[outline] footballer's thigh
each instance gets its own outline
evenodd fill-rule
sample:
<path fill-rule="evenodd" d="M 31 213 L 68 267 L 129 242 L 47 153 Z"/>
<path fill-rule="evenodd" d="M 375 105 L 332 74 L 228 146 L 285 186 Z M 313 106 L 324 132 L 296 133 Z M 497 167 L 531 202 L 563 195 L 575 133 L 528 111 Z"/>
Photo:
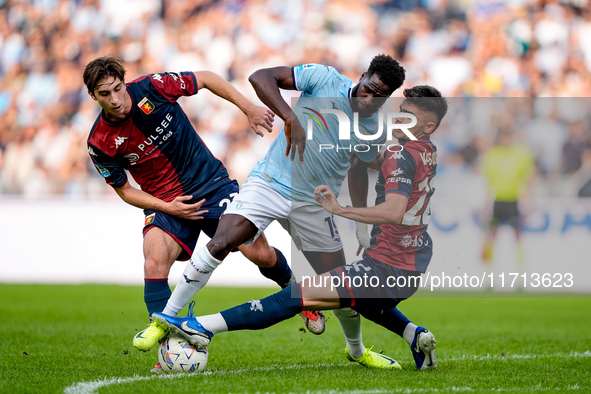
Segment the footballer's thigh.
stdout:
<path fill-rule="evenodd" d="M 290 207 L 290 202 L 271 187 L 267 182 L 260 179 L 250 177 L 241 187 L 240 191 L 229 205 L 220 220 L 216 234 L 208 246 L 212 244 L 210 251 L 214 257 L 219 258 L 214 252 L 223 257 L 238 247 L 244 255 L 256 264 L 260 263 L 264 266 L 272 266 L 275 261 L 274 251 L 268 244 L 263 234 L 264 231 L 273 220 L 287 218 Z"/>
<path fill-rule="evenodd" d="M 261 237 L 268 226 L 275 220 L 287 219 L 290 211 L 291 202 L 270 186 L 269 183 L 261 179 L 253 177 L 249 177 L 241 187 L 239 193 L 225 211 L 222 219 L 226 216 L 239 216 L 250 223 L 255 230 L 254 233 L 249 232 L 249 238 L 242 243 L 247 246 L 253 245 Z M 265 247 L 266 240 L 262 240 L 258 247 Z"/>
<path fill-rule="evenodd" d="M 303 253 L 307 260 L 315 271 L 317 273 L 324 273 L 341 266 L 346 265 L 346 261 L 343 248 L 335 252 L 327 252 L 307 251 L 303 250 Z"/>
<path fill-rule="evenodd" d="M 182 247 L 178 243 L 172 236 L 160 228 L 152 225 L 147 231 L 144 236 L 143 249 L 145 261 L 144 264 L 144 274 L 147 279 L 167 278 L 171 267 L 183 251 Z"/>

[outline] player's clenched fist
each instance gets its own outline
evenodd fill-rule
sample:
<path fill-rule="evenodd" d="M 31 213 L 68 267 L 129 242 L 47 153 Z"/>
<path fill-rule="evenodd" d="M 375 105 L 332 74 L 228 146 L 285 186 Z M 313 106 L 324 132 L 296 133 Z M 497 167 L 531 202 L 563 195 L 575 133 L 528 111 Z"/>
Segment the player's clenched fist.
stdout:
<path fill-rule="evenodd" d="M 196 220 L 203 219 L 203 215 L 209 212 L 208 210 L 200 210 L 201 206 L 203 205 L 206 200 L 204 199 L 192 204 L 186 204 L 185 201 L 190 201 L 193 197 L 191 196 L 178 196 L 174 200 L 167 204 L 167 209 L 165 213 L 185 219 Z"/>

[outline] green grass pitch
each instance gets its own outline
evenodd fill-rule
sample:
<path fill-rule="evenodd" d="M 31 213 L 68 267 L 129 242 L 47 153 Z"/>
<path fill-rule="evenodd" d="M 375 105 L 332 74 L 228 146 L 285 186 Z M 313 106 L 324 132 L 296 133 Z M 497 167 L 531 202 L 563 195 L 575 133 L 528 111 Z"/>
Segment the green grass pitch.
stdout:
<path fill-rule="evenodd" d="M 408 346 L 401 338 L 364 319 L 362 323 L 365 345 L 398 359 L 404 370 L 394 372 L 370 370 L 346 361 L 343 356 L 344 342 L 337 319 L 328 311 L 327 331 L 319 337 L 304 331 L 302 320 L 296 317 L 266 330 L 223 333 L 216 336 L 209 348 L 209 361 L 204 374 L 150 374 L 149 370 L 157 360 L 156 352 L 141 353 L 132 348 L 131 340 L 136 331 L 145 328 L 147 321 L 142 287 L 90 285 L 79 286 L 49 285 L 4 285 L 0 286 L 1 317 L 0 393 L 242 393 L 318 393 L 333 392 L 363 393 L 522 392 L 591 392 L 591 298 L 491 298 L 415 298 L 403 302 L 400 307 L 412 320 L 429 328 L 437 336 L 438 371 L 416 372 Z M 214 313 L 234 305 L 271 294 L 274 289 L 218 288 L 207 287 L 196 296 L 198 314 Z"/>

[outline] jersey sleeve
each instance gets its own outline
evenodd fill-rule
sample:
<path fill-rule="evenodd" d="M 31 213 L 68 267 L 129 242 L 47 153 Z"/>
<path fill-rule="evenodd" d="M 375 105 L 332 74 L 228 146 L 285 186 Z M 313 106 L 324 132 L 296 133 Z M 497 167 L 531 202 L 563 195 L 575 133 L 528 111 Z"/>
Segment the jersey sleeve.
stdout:
<path fill-rule="evenodd" d="M 385 180 L 385 194 L 394 193 L 402 194 L 403 195 L 410 199 L 416 168 L 416 164 L 411 153 L 406 150 L 399 152 L 387 152 L 385 160 L 381 167 Z"/>
<path fill-rule="evenodd" d="M 111 157 L 88 142 L 88 152 L 95 167 L 99 173 L 104 179 L 106 183 L 115 188 L 124 186 L 127 181 L 127 175 L 122 167 L 115 158 Z"/>
<path fill-rule="evenodd" d="M 300 65 L 292 68 L 292 72 L 294 83 L 296 90 L 312 94 L 322 86 L 327 80 L 332 71 L 332 68 L 323 65 L 315 64 L 306 64 L 304 65 Z"/>
<path fill-rule="evenodd" d="M 193 72 L 182 72 L 178 73 L 170 72 L 165 73 L 151 74 L 150 77 L 152 84 L 159 93 L 171 102 L 176 102 L 180 96 L 190 96 L 196 94 L 198 90 L 197 82 Z"/>

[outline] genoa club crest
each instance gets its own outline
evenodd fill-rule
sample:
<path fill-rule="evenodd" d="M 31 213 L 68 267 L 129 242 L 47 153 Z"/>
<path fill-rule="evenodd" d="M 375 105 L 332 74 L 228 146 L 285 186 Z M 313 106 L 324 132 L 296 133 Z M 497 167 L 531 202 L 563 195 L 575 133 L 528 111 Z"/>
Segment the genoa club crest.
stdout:
<path fill-rule="evenodd" d="M 155 107 L 153 103 L 148 100 L 147 97 L 144 97 L 138 104 L 138 106 L 145 114 L 149 115 L 153 111 Z"/>
<path fill-rule="evenodd" d="M 148 225 L 153 223 L 155 218 L 155 213 L 153 213 L 145 217 L 145 222 L 144 226 L 148 226 Z"/>

